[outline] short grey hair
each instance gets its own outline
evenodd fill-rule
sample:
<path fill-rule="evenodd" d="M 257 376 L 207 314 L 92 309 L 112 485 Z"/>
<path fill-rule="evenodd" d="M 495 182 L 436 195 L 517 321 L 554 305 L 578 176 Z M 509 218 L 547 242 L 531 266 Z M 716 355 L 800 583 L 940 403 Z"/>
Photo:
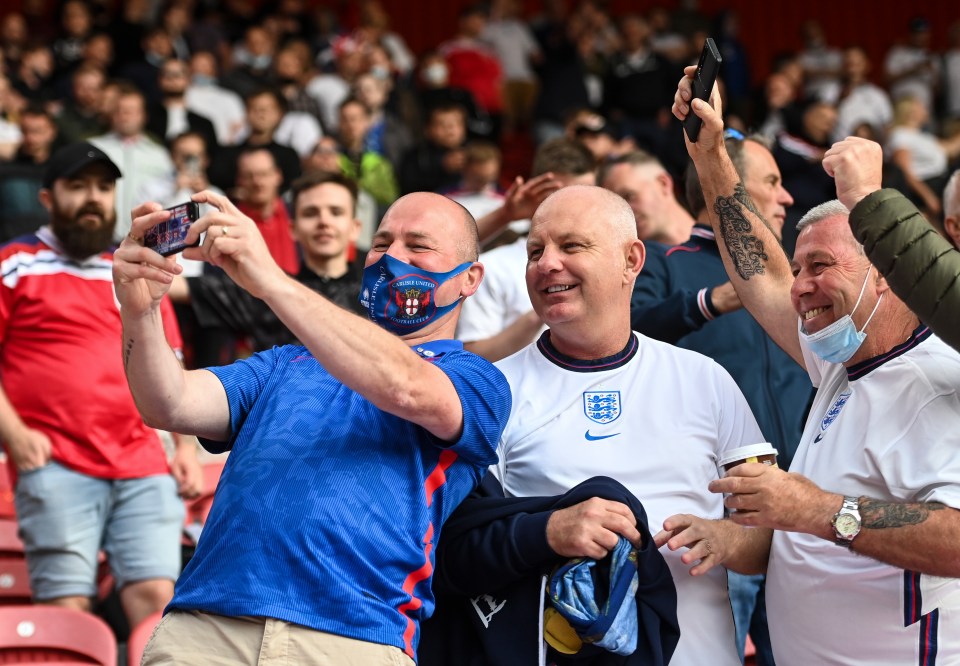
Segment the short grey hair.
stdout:
<path fill-rule="evenodd" d="M 960 168 L 953 173 L 944 189 L 943 196 L 943 211 L 944 217 L 955 217 L 960 215 Z"/>
<path fill-rule="evenodd" d="M 796 225 L 796 229 L 799 231 L 813 224 L 828 218 L 838 216 L 849 217 L 849 211 L 843 203 L 836 199 L 816 206 L 812 208 L 804 215 Z"/>
<path fill-rule="evenodd" d="M 821 204 L 810 209 L 800 220 L 796 226 L 797 230 L 801 231 L 805 228 L 829 218 L 838 217 L 849 218 L 850 213 L 846 206 L 836 199 Z M 850 237 L 850 242 L 854 245 L 859 255 L 865 255 L 865 251 L 862 244 L 858 242 L 851 232 Z"/>

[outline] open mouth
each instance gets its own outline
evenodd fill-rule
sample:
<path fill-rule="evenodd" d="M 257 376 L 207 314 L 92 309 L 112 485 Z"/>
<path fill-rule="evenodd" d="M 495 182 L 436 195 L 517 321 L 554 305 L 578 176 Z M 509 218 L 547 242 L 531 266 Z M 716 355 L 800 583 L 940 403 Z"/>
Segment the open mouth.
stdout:
<path fill-rule="evenodd" d="M 573 285 L 553 285 L 545 289 L 546 294 L 550 294 L 557 293 L 569 290 L 573 288 Z"/>
<path fill-rule="evenodd" d="M 805 312 L 803 316 L 804 321 L 808 321 L 826 312 L 831 306 L 824 306 L 822 307 L 814 308 Z"/>

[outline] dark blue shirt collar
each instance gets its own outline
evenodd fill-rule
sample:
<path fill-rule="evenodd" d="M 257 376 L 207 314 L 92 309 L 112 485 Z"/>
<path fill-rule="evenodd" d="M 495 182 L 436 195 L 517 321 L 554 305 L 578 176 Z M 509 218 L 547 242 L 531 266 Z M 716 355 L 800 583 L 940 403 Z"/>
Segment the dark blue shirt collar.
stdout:
<path fill-rule="evenodd" d="M 573 358 L 558 351 L 552 344 L 550 340 L 550 330 L 543 333 L 537 342 L 538 349 L 550 362 L 564 369 L 580 372 L 594 372 L 611 370 L 621 367 L 630 361 L 637 353 L 639 346 L 639 341 L 636 335 L 632 333 L 624 349 L 613 355 L 597 359 L 586 360 Z"/>
<path fill-rule="evenodd" d="M 885 363 L 901 355 L 920 344 L 932 335 L 931 330 L 925 325 L 921 324 L 905 342 L 882 354 L 855 364 L 847 368 L 848 379 L 851 381 L 862 378 Z"/>

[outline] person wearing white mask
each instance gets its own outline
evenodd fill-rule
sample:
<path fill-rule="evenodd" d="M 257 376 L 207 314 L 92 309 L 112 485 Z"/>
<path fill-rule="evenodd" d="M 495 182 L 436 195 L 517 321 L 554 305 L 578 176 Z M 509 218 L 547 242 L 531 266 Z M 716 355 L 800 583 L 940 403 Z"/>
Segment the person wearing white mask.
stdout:
<path fill-rule="evenodd" d="M 726 539 L 716 523 L 687 516 L 668 517 L 657 540 L 673 550 L 687 547 L 691 573 L 700 574 L 732 558 L 769 549 L 766 593 L 771 642 L 776 661 L 784 664 L 859 663 L 883 666 L 913 663 L 936 664 L 960 654 L 960 457 L 960 356 L 918 319 L 875 269 L 851 231 L 850 220 L 882 210 L 880 145 L 853 137 L 832 147 L 824 157 L 824 168 L 835 180 L 838 200 L 815 207 L 802 219 L 793 260 L 789 261 L 743 187 L 724 149 L 719 97 L 715 91 L 709 103 L 691 98 L 693 68 L 689 67 L 676 94 L 672 112 L 681 120 L 693 112 L 704 121 L 697 143 L 686 143 L 697 170 L 727 271 L 741 301 L 774 340 L 808 372 L 817 391 L 790 472 L 756 463 L 742 464 L 708 487 L 714 492 L 728 494 L 725 503 L 735 524 L 759 528 L 748 541 Z M 772 542 L 762 535 L 773 528 Z"/>

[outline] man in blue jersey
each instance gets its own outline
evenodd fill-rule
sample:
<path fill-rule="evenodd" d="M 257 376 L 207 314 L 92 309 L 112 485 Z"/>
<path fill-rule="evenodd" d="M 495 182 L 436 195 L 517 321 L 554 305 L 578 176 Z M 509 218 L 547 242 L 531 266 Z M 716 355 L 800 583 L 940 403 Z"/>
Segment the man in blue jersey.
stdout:
<path fill-rule="evenodd" d="M 182 371 L 163 339 L 156 306 L 180 267 L 141 245 L 144 232 L 169 216 L 159 205 L 148 203 L 135 209 L 132 231 L 119 250 L 114 277 L 124 325 L 124 362 L 132 392 L 145 421 L 198 435 L 209 450 L 231 452 L 196 553 L 178 582 L 173 599 L 146 652 L 144 664 L 270 663 L 272 655 L 298 663 L 367 664 L 409 664 L 415 656 L 420 621 L 432 612 L 433 549 L 442 523 L 496 459 L 496 443 L 510 410 L 507 382 L 494 367 L 452 340 L 461 301 L 475 292 L 482 278 L 475 221 L 460 205 L 438 195 L 417 192 L 399 200 L 387 211 L 367 257 L 360 300 L 374 323 L 337 306 L 285 274 L 273 260 L 254 223 L 224 197 L 202 191 L 193 199 L 217 208 L 193 224 L 187 242 L 207 231 L 202 245 L 183 254 L 218 265 L 244 289 L 267 303 L 304 346 L 279 346 L 228 366 L 195 371 Z"/>

